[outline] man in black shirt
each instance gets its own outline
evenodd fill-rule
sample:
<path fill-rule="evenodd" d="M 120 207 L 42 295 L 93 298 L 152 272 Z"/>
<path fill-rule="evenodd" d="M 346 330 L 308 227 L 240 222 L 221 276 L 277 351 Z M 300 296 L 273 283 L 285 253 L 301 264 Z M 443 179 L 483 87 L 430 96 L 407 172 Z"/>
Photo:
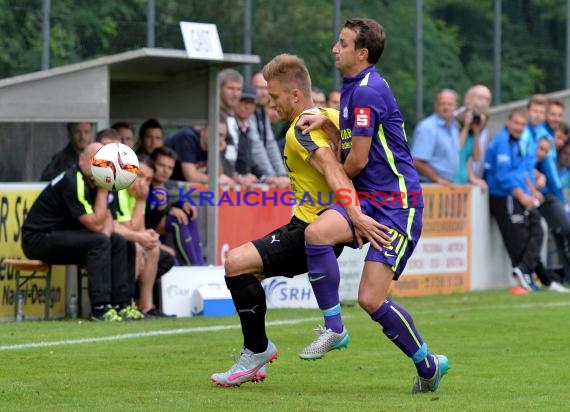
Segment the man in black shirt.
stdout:
<path fill-rule="evenodd" d="M 90 143 L 80 155 L 78 164 L 55 177 L 41 193 L 32 206 L 23 224 L 22 249 L 29 259 L 38 259 L 51 264 L 81 264 L 86 266 L 89 278 L 89 297 L 91 302 L 93 319 L 111 321 L 122 320 L 121 314 L 131 311 L 131 281 L 129 274 L 127 259 L 127 241 L 121 236 L 113 232 L 113 218 L 108 206 L 111 196 L 115 194 L 96 186 L 91 175 L 90 163 L 93 156 L 102 145 L 98 143 Z"/>

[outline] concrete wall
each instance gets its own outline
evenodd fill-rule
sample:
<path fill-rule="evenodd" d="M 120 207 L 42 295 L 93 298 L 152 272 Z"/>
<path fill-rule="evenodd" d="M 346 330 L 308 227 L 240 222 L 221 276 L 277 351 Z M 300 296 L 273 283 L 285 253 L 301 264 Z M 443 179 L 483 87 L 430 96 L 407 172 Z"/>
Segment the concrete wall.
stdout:
<path fill-rule="evenodd" d="M 0 165 L 0 182 L 31 182 L 38 181 L 42 171 L 55 153 L 64 148 L 68 141 L 65 123 L 37 123 L 0 123 L 0 142 L 1 146 Z"/>

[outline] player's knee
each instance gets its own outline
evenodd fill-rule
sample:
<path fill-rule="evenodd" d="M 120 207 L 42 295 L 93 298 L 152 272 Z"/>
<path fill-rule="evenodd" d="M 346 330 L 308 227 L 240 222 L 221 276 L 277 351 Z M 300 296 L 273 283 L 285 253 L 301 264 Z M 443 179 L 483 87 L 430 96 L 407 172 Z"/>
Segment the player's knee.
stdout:
<path fill-rule="evenodd" d="M 241 267 L 240 265 L 242 260 L 240 256 L 241 256 L 239 249 L 234 249 L 229 251 L 229 252 L 224 263 L 225 272 L 226 276 L 235 276 L 241 274 Z"/>
<path fill-rule="evenodd" d="M 324 244 L 328 243 L 324 237 L 320 228 L 318 224 L 311 224 L 306 227 L 304 232 L 305 238 L 306 243 L 313 244 Z"/>
<path fill-rule="evenodd" d="M 370 294 L 363 293 L 361 292 L 358 297 L 358 302 L 361 308 L 368 313 L 373 313 L 379 306 L 378 299 L 379 298 Z"/>

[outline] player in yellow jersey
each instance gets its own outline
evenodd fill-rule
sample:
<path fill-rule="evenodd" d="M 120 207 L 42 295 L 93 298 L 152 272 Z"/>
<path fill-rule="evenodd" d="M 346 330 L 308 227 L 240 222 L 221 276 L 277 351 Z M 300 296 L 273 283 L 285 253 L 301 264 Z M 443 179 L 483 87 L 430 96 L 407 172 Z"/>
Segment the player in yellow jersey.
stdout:
<path fill-rule="evenodd" d="M 338 112 L 331 109 L 322 110 L 314 107 L 311 95 L 311 80 L 303 60 L 295 56 L 283 54 L 276 57 L 263 68 L 263 75 L 267 82 L 272 105 L 281 119 L 289 121 L 291 125 L 287 132 L 284 154 L 284 161 L 295 195 L 294 215 L 289 223 L 259 239 L 244 244 L 230 251 L 225 262 L 226 282 L 239 316 L 244 340 L 244 347 L 240 357 L 227 372 L 212 374 L 211 380 L 221 386 L 238 386 L 245 382 L 264 378 L 258 372 L 264 365 L 276 359 L 278 354 L 276 346 L 268 340 L 265 329 L 266 297 L 258 277 L 291 276 L 307 273 L 307 258 L 305 252 L 304 230 L 330 203 L 330 194 L 342 189 L 351 194 L 353 200 L 344 206 L 354 223 L 356 236 L 370 240 L 372 245 L 384 244 L 390 239 L 385 235 L 386 227 L 363 214 L 360 210 L 352 183 L 337 160 L 326 133 L 318 129 L 304 135 L 294 126 L 302 113 L 323 113 L 338 123 Z M 340 344 L 346 346 L 348 339 L 347 334 Z M 340 245 L 335 251 L 338 257 L 342 249 Z"/>

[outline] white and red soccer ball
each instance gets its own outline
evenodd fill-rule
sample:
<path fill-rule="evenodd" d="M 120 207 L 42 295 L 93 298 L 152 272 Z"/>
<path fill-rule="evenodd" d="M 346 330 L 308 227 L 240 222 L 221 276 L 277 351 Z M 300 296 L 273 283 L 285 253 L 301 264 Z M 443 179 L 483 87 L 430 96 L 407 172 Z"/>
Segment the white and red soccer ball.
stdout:
<path fill-rule="evenodd" d="M 136 153 L 128 146 L 121 143 L 110 143 L 100 148 L 91 160 L 91 169 L 93 177 L 99 186 L 108 190 L 113 190 L 117 191 L 128 188 L 135 180 L 139 171 L 139 163 Z"/>

